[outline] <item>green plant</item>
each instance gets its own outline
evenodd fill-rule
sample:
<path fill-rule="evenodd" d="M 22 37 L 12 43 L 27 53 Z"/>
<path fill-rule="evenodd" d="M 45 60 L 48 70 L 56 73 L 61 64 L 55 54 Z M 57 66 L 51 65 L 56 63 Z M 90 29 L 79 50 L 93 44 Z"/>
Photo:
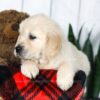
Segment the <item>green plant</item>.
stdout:
<path fill-rule="evenodd" d="M 93 48 L 90 40 L 90 36 L 92 32 L 92 29 L 88 34 L 88 36 L 85 42 L 83 47 L 80 46 L 80 38 L 82 33 L 83 25 L 81 28 L 78 34 L 78 38 L 76 39 L 74 35 L 73 29 L 70 23 L 69 25 L 68 38 L 70 42 L 71 42 L 80 50 L 84 52 L 87 56 L 90 62 L 91 68 L 90 74 L 86 83 L 87 91 L 85 95 L 86 98 L 93 98 L 98 97 L 98 96 L 100 92 L 100 45 L 99 48 L 98 52 L 95 58 L 93 55 Z"/>
<path fill-rule="evenodd" d="M 96 54 L 94 65 L 95 65 L 94 70 L 93 84 L 93 96 L 95 97 L 99 95 L 100 91 L 100 45 L 99 48 L 97 55 Z"/>

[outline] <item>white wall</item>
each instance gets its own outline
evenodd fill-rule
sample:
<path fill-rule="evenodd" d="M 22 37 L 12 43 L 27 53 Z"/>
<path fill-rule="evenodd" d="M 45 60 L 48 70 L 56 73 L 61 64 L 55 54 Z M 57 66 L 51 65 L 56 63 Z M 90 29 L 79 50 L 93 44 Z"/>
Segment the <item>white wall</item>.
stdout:
<path fill-rule="evenodd" d="M 85 23 L 85 25 L 82 36 L 81 43 L 83 46 L 84 40 L 85 40 L 87 35 L 86 32 L 86 31 L 90 31 L 93 27 L 92 37 L 91 35 L 91 41 L 94 47 L 95 55 L 97 50 L 98 45 L 100 45 L 100 12 L 99 14 L 100 10 L 100 0 L 81 0 L 80 12 L 79 23 L 78 27 L 79 27 L 83 24 Z"/>
<path fill-rule="evenodd" d="M 83 35 L 82 33 L 81 41 L 81 45 L 83 45 L 86 38 L 88 34 L 86 33 L 94 26 L 92 35 L 91 40 L 93 44 L 95 53 L 96 55 L 97 48 L 100 43 L 100 12 L 100 0 L 0 0 L 0 11 L 7 9 L 17 9 L 15 10 L 26 12 L 32 15 L 39 13 L 43 13 L 49 16 L 59 23 L 62 28 L 64 32 L 65 36 L 67 36 L 68 28 L 68 24 L 71 23 L 74 29 L 75 35 L 77 38 L 79 28 L 84 24 Z"/>
<path fill-rule="evenodd" d="M 0 0 L 0 11 L 7 9 L 15 9 L 19 11 L 21 11 L 22 4 L 22 0 Z"/>
<path fill-rule="evenodd" d="M 46 13 L 44 14 L 49 15 L 50 11 L 50 0 L 23 0 L 23 9 L 21 9 L 25 12 L 27 12 L 31 15 L 33 15 L 39 13 Z"/>

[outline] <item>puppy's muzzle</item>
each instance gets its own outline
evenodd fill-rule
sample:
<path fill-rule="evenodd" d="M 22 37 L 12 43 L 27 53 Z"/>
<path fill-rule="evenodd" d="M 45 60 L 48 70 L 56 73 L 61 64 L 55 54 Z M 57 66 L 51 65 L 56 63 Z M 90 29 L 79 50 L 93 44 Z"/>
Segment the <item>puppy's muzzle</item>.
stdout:
<path fill-rule="evenodd" d="M 24 48 L 20 45 L 19 45 L 15 47 L 16 52 L 19 56 L 20 55 L 23 49 Z"/>

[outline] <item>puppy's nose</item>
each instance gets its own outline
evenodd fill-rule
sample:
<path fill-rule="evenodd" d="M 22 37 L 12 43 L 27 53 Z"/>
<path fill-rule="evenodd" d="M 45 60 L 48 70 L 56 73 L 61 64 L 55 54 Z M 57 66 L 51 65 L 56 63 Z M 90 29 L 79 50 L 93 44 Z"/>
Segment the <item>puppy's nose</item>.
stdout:
<path fill-rule="evenodd" d="M 19 45 L 15 47 L 16 51 L 16 53 L 21 53 L 23 47 L 20 45 Z"/>

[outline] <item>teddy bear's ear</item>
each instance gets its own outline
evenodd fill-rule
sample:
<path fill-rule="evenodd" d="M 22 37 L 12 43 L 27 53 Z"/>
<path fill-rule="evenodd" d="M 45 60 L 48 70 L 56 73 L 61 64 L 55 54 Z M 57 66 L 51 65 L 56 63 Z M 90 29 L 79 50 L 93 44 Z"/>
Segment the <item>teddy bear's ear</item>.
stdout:
<path fill-rule="evenodd" d="M 8 23 L 5 27 L 4 31 L 3 31 L 5 38 L 10 39 L 14 39 L 18 37 L 18 28 L 19 28 L 18 24 L 14 23 L 9 23 L 11 24 Z"/>
<path fill-rule="evenodd" d="M 18 33 L 19 25 L 18 23 L 14 23 L 14 25 L 13 23 L 11 27 L 13 31 L 17 31 Z"/>

